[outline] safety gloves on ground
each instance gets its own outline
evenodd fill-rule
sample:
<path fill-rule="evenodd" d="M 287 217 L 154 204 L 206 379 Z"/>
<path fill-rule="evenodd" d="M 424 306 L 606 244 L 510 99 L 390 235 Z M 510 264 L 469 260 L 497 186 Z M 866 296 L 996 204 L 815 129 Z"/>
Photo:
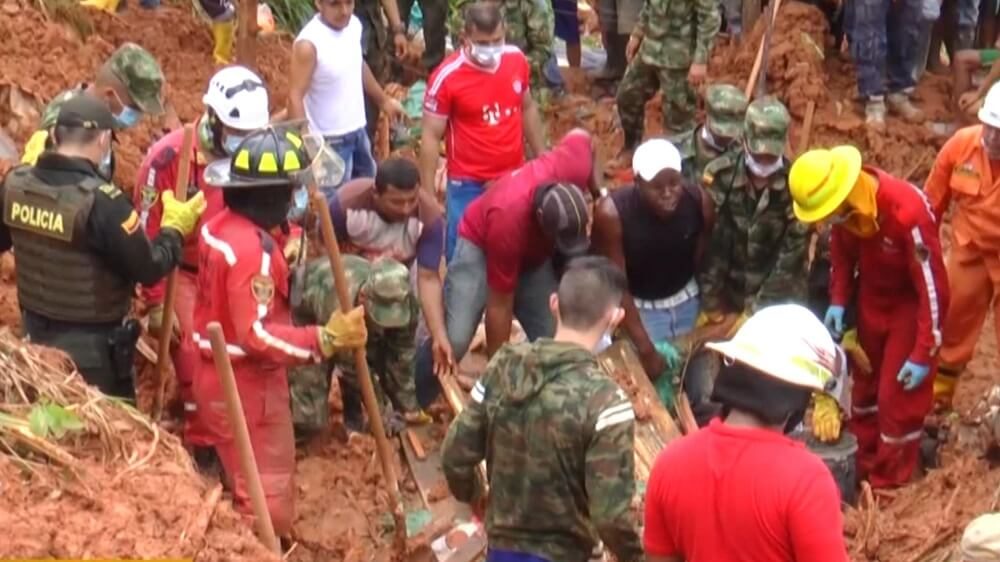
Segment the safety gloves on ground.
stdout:
<path fill-rule="evenodd" d="M 164 305 L 161 303 L 152 306 L 148 312 L 148 322 L 147 326 L 149 333 L 158 338 L 159 338 L 162 330 L 164 315 Z M 171 334 L 172 341 L 176 344 L 180 342 L 180 328 L 175 314 L 173 320 Z"/>
<path fill-rule="evenodd" d="M 834 338 L 839 340 L 843 335 L 844 318 L 845 308 L 842 306 L 836 305 L 832 305 L 827 308 L 824 317 L 824 324 Z"/>
<path fill-rule="evenodd" d="M 175 229 L 185 238 L 194 231 L 206 206 L 204 194 L 200 191 L 192 198 L 185 202 L 181 202 L 176 199 L 172 191 L 168 190 L 163 192 L 162 198 L 163 212 L 160 227 Z"/>
<path fill-rule="evenodd" d="M 341 349 L 360 347 L 366 344 L 367 338 L 367 330 L 364 311 L 363 307 L 359 306 L 345 314 L 338 310 L 332 313 L 326 325 L 319 327 L 319 341 L 323 356 L 329 358 Z"/>
<path fill-rule="evenodd" d="M 854 364 L 861 373 L 868 376 L 872 371 L 871 362 L 858 341 L 857 329 L 851 329 L 845 332 L 841 341 L 841 346 L 848 356 L 852 359 Z"/>
<path fill-rule="evenodd" d="M 897 381 L 903 384 L 904 390 L 911 391 L 917 388 L 927 376 L 929 372 L 929 366 L 914 363 L 907 360 L 897 375 Z"/>
<path fill-rule="evenodd" d="M 816 393 L 814 396 L 814 402 L 812 414 L 812 428 L 813 436 L 818 440 L 825 443 L 830 443 L 839 439 L 841 430 L 841 415 L 839 407 L 836 401 L 829 395 L 825 393 Z"/>

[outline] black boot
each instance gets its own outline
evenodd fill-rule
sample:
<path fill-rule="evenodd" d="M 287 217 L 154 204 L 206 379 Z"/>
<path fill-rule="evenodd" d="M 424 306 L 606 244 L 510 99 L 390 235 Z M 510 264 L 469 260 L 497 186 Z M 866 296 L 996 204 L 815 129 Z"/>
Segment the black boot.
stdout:
<path fill-rule="evenodd" d="M 613 81 L 620 80 L 624 74 L 626 66 L 626 48 L 630 36 L 616 33 L 607 33 L 603 35 L 606 54 L 607 56 L 604 68 L 592 74 L 592 79 L 596 80 Z"/>

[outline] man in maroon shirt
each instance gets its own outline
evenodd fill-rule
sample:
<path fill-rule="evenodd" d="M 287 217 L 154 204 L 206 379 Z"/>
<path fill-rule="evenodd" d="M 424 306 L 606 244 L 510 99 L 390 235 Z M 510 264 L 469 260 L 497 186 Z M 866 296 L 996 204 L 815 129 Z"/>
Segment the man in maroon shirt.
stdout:
<path fill-rule="evenodd" d="M 456 365 L 467 351 L 484 311 L 486 315 L 487 354 L 491 355 L 510 338 L 512 319 L 516 316 L 530 340 L 553 335 L 554 323 L 547 301 L 558 285 L 551 259 L 558 253 L 567 258 L 585 253 L 589 245 L 587 230 L 589 215 L 586 193 L 596 191 L 594 148 L 591 135 L 582 129 L 574 129 L 567 134 L 556 147 L 498 180 L 469 206 L 459 226 L 457 243 L 445 280 L 444 294 L 446 329 Z M 425 382 L 429 377 L 425 352 L 422 362 L 418 357 L 418 395 L 427 390 Z"/>

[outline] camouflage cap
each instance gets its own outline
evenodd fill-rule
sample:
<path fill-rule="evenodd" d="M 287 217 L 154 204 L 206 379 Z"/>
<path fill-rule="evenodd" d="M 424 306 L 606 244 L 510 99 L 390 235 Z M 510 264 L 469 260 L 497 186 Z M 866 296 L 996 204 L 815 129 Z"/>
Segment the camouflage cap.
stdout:
<path fill-rule="evenodd" d="M 725 84 L 718 84 L 708 87 L 706 94 L 706 104 L 707 114 L 706 123 L 713 134 L 728 138 L 738 138 L 742 136 L 744 125 L 744 118 L 747 108 L 748 100 L 743 91 L 733 85 Z"/>
<path fill-rule="evenodd" d="M 748 150 L 755 154 L 767 154 L 777 156 L 783 155 L 786 138 L 790 123 L 790 116 L 785 106 L 774 97 L 767 97 L 753 101 L 747 109 L 745 120 L 745 136 Z"/>
<path fill-rule="evenodd" d="M 158 63 L 152 54 L 137 44 L 129 42 L 122 45 L 111 55 L 107 62 L 108 67 L 111 71 L 122 83 L 138 108 L 145 113 L 155 115 L 163 113 L 162 89 L 164 81 L 164 76 Z"/>
<path fill-rule="evenodd" d="M 366 311 L 370 319 L 376 324 L 384 328 L 396 328 L 405 326 L 411 322 L 411 309 L 409 298 L 412 294 L 409 271 L 405 266 L 393 259 L 384 257 L 379 257 L 372 262 L 368 280 L 362 290 L 365 296 Z"/>

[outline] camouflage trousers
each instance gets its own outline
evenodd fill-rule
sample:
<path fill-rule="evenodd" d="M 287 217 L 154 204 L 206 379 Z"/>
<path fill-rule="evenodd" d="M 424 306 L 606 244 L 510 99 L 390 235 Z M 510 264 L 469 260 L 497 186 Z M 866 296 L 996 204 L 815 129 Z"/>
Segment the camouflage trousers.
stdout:
<path fill-rule="evenodd" d="M 656 93 L 659 88 L 663 92 L 662 107 L 662 123 L 664 134 L 670 136 L 677 136 L 695 128 L 696 94 L 687 79 L 688 68 L 670 69 L 648 64 L 636 57 L 628 66 L 616 92 L 616 99 L 620 121 L 625 140 L 625 148 L 634 149 L 642 139 L 644 132 L 645 105 Z"/>
<path fill-rule="evenodd" d="M 341 352 L 329 360 L 316 364 L 304 365 L 289 369 L 289 385 L 293 423 L 297 433 L 319 431 L 329 426 L 329 409 L 328 398 L 334 370 L 340 370 L 340 385 L 344 406 L 345 417 L 360 416 L 361 398 L 353 352 Z M 367 359 L 377 398 L 384 412 L 389 404 L 397 411 L 418 411 L 414 378 L 415 337 L 419 319 L 419 312 L 415 312 L 409 325 L 397 328 L 383 328 L 368 319 Z M 318 258 L 309 262 L 304 277 L 303 302 L 292 311 L 297 325 L 322 324 L 339 305 L 327 258 Z M 351 298 L 355 300 L 367 279 L 368 261 L 355 255 L 344 255 L 344 262 Z M 411 300 L 411 310 L 420 311 L 415 294 L 410 293 L 406 298 Z"/>

